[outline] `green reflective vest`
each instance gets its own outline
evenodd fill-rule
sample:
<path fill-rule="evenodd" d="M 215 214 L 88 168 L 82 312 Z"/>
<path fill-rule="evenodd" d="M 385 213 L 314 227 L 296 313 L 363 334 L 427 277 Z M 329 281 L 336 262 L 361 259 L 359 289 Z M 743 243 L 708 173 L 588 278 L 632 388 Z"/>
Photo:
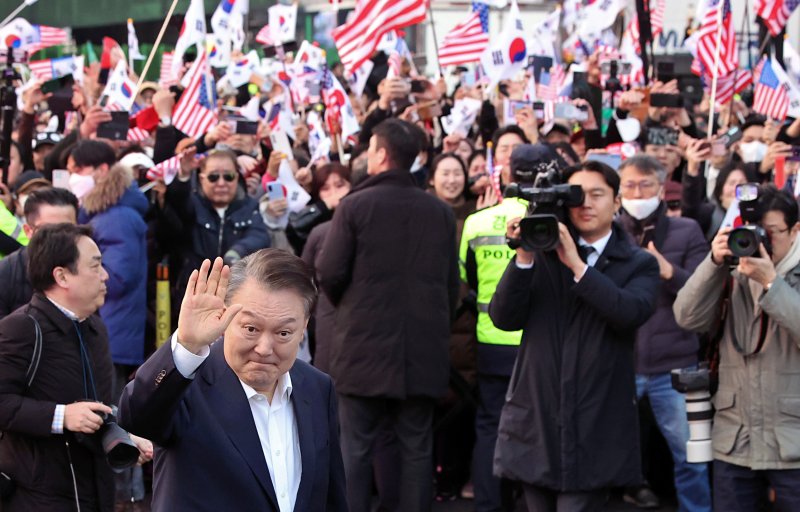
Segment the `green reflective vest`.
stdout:
<path fill-rule="evenodd" d="M 465 219 L 459 254 L 461 279 L 467 283 L 468 270 L 466 265 L 474 265 L 477 278 L 477 297 L 478 313 L 476 333 L 479 342 L 496 345 L 520 345 L 522 331 L 503 331 L 494 326 L 488 314 L 488 306 L 500 280 L 515 252 L 508 247 L 505 238 L 508 221 L 516 217 L 523 217 L 527 208 L 527 201 L 508 198 L 497 205 L 474 213 Z"/>
<path fill-rule="evenodd" d="M 22 227 L 22 225 L 17 218 L 2 205 L 0 205 L 0 231 L 16 241 L 23 246 L 27 246 L 29 241 Z M 0 258 L 7 256 L 4 254 L 0 254 Z"/>

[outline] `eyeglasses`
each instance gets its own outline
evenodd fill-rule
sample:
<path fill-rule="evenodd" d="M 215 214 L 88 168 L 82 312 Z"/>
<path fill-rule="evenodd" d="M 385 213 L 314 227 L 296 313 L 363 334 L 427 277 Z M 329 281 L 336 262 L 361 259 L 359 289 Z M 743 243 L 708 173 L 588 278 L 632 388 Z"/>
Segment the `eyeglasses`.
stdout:
<path fill-rule="evenodd" d="M 681 200 L 669 200 L 671 201 L 666 201 L 667 207 L 670 210 L 680 210 L 681 208 Z"/>
<path fill-rule="evenodd" d="M 766 230 L 770 238 L 772 238 L 782 233 L 788 232 L 791 228 L 782 229 L 776 228 L 767 228 Z"/>
<path fill-rule="evenodd" d="M 236 174 L 232 172 L 220 173 L 215 172 L 205 175 L 205 179 L 206 179 L 211 183 L 215 183 L 222 177 L 225 181 L 229 183 L 234 182 L 236 178 Z"/>
<path fill-rule="evenodd" d="M 658 186 L 658 183 L 651 181 L 643 181 L 638 183 L 634 182 L 627 182 L 622 184 L 621 188 L 626 191 L 631 191 L 637 189 L 642 193 L 651 192 L 655 190 Z"/>

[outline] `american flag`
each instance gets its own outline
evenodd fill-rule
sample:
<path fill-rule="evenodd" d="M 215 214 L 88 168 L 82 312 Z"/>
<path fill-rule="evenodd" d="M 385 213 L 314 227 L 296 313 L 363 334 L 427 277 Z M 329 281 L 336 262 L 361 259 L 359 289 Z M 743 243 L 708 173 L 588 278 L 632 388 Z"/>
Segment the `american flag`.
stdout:
<path fill-rule="evenodd" d="M 138 127 L 128 128 L 127 137 L 127 141 L 140 142 L 147 140 L 150 136 L 150 133 L 146 130 Z"/>
<path fill-rule="evenodd" d="M 556 64 L 549 70 L 542 70 L 539 81 L 536 85 L 536 96 L 541 101 L 555 101 L 558 97 L 562 85 L 565 77 L 564 69 L 561 64 Z"/>
<path fill-rule="evenodd" d="M 387 78 L 395 78 L 401 76 L 402 64 L 402 58 L 398 51 L 392 51 L 389 55 L 387 65 L 388 63 L 388 69 Z"/>
<path fill-rule="evenodd" d="M 69 38 L 67 31 L 65 29 L 43 25 L 33 25 L 33 27 L 38 33 L 38 41 L 29 46 L 27 50 L 30 55 L 42 49 L 58 45 L 68 44 Z"/>
<path fill-rule="evenodd" d="M 763 20 L 771 35 L 776 37 L 785 27 L 788 19 L 800 3 L 800 0 L 755 0 L 754 8 L 758 16 Z"/>
<path fill-rule="evenodd" d="M 659 34 L 663 32 L 664 20 L 666 5 L 666 0 L 655 0 L 655 7 L 652 0 L 650 4 L 651 7 L 650 16 L 652 34 L 654 38 Z"/>
<path fill-rule="evenodd" d="M 184 78 L 186 86 L 177 103 L 173 115 L 173 123 L 176 128 L 191 137 L 195 137 L 206 132 L 217 122 L 213 94 L 213 85 L 209 73 L 206 53 L 202 49 Z"/>
<path fill-rule="evenodd" d="M 153 181 L 160 179 L 164 180 L 166 184 L 170 183 L 180 169 L 180 155 L 176 155 L 166 160 L 161 162 L 147 171 L 146 176 L 148 180 Z"/>
<path fill-rule="evenodd" d="M 489 5 L 473 1 L 472 10 L 468 18 L 446 34 L 439 48 L 439 63 L 442 67 L 479 61 L 482 53 L 489 44 L 488 23 L 488 13 Z"/>
<path fill-rule="evenodd" d="M 786 84 L 782 83 L 773 69 L 772 61 L 768 57 L 764 57 L 756 68 L 755 73 L 758 78 L 756 82 L 754 95 L 753 110 L 770 118 L 782 121 L 786 118 L 789 107 L 789 96 L 786 88 Z"/>
<path fill-rule="evenodd" d="M 739 93 L 752 84 L 753 80 L 752 71 L 739 69 L 724 77 L 719 77 L 717 81 L 717 90 L 715 100 L 718 104 L 722 105 L 728 103 L 733 99 L 734 95 Z M 710 95 L 710 90 L 712 82 L 708 78 L 705 85 L 706 92 Z"/>
<path fill-rule="evenodd" d="M 52 66 L 51 59 L 45 59 L 43 60 L 31 61 L 27 64 L 33 74 L 40 80 L 49 80 L 53 79 L 53 71 Z"/>
<path fill-rule="evenodd" d="M 159 83 L 160 87 L 168 87 L 177 83 L 177 80 L 173 73 L 172 68 L 173 56 L 175 55 L 171 52 L 162 53 L 161 60 Z"/>
<path fill-rule="evenodd" d="M 426 14 L 426 0 L 368 0 L 361 6 L 356 8 L 355 14 L 351 20 L 334 29 L 332 33 L 339 55 L 340 59 L 348 73 L 352 73 L 371 57 L 384 34 L 390 31 L 404 28 L 424 21 Z"/>
<path fill-rule="evenodd" d="M 719 66 L 717 70 L 717 76 L 724 76 L 729 74 L 737 68 L 739 63 L 735 33 L 733 27 L 730 0 L 710 0 L 697 34 L 697 58 L 707 71 L 709 75 L 713 75 L 715 62 L 718 25 L 717 23 L 720 11 L 722 8 L 722 22 L 719 55 Z"/>

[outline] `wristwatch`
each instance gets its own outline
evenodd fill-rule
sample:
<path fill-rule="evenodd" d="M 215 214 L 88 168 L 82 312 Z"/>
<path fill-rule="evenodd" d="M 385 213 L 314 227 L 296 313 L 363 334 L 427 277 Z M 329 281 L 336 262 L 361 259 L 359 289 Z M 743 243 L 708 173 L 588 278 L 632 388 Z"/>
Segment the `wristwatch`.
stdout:
<path fill-rule="evenodd" d="M 159 120 L 159 125 L 162 127 L 168 127 L 172 125 L 172 121 L 170 116 L 161 116 Z"/>

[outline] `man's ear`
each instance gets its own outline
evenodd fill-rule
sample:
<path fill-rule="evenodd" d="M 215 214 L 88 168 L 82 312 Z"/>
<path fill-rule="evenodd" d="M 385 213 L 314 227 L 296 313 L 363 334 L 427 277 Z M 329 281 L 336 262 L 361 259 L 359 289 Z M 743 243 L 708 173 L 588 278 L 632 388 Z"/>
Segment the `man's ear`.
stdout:
<path fill-rule="evenodd" d="M 56 267 L 52 270 L 52 274 L 56 285 L 62 288 L 67 288 L 68 286 L 66 275 L 66 270 L 62 267 Z"/>
<path fill-rule="evenodd" d="M 32 238 L 34 232 L 34 228 L 27 223 L 24 223 L 22 227 L 26 235 L 29 240 Z"/>

